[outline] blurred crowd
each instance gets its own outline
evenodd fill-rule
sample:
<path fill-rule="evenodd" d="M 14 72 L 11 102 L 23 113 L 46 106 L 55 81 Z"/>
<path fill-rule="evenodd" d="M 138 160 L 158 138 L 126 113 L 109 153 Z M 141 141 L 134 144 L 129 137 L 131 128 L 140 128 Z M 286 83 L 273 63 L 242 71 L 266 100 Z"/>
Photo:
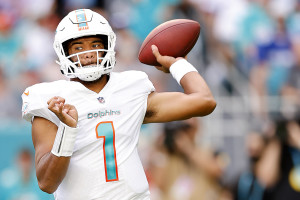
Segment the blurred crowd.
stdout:
<path fill-rule="evenodd" d="M 217 101 L 217 108 L 211 115 L 200 119 L 196 118 L 185 121 L 143 126 L 139 147 L 152 194 L 152 199 L 209 200 L 219 199 L 238 200 L 300 199 L 300 29 L 300 0 L 128 0 L 0 0 L 0 141 L 7 137 L 11 128 L 26 126 L 21 119 L 21 95 L 26 87 L 36 83 L 65 79 L 55 62 L 56 56 L 52 46 L 57 24 L 70 11 L 80 8 L 89 8 L 98 12 L 108 19 L 117 36 L 116 52 L 117 60 L 115 71 L 134 70 L 142 70 L 148 74 L 157 91 L 174 91 L 181 90 L 176 81 L 152 67 L 141 64 L 137 58 L 140 45 L 150 31 L 158 25 L 168 20 L 179 18 L 186 18 L 198 21 L 201 26 L 201 33 L 198 41 L 188 56 L 188 60 L 197 68 L 209 85 Z M 11 200 L 52 198 L 39 193 L 33 171 L 33 159 L 32 151 L 20 147 L 14 158 L 6 158 L 4 154 L 0 154 L 0 199 Z M 9 159 L 18 161 L 4 164 Z M 21 133 L 30 136 L 30 132 Z"/>

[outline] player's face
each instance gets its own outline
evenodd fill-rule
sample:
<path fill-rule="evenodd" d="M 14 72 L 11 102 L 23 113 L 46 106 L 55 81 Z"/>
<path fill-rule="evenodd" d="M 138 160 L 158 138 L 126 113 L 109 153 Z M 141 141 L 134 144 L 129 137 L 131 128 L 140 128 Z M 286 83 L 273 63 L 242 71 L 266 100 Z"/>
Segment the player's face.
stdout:
<path fill-rule="evenodd" d="M 84 37 L 75 39 L 71 41 L 68 45 L 68 51 L 69 55 L 91 50 L 104 49 L 104 45 L 103 40 L 98 37 L 94 36 L 90 36 L 88 37 Z M 79 54 L 78 58 L 77 56 L 73 56 L 70 58 L 73 62 L 77 62 L 79 57 L 81 65 L 84 66 L 92 65 L 96 65 L 97 63 L 97 51 L 91 51 L 93 52 L 89 52 L 81 54 Z M 102 57 L 104 53 L 103 51 L 98 52 L 98 57 Z"/>

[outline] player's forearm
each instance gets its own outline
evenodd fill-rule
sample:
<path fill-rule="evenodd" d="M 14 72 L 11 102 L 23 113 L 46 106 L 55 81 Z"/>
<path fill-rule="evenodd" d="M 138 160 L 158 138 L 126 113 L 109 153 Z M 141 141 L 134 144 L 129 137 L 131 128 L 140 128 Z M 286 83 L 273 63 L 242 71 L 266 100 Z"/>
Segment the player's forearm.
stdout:
<path fill-rule="evenodd" d="M 185 95 L 186 94 L 191 95 L 191 104 L 194 108 L 195 106 L 195 111 L 199 111 L 200 112 L 196 114 L 199 116 L 207 115 L 209 114 L 214 110 L 216 106 L 216 102 L 209 88 L 204 80 L 198 72 L 190 72 L 185 75 L 184 75 L 180 81 L 180 84 L 184 90 Z"/>
<path fill-rule="evenodd" d="M 72 155 L 75 141 L 77 133 L 77 128 L 73 128 L 68 126 L 61 122 L 57 125 L 44 118 L 40 117 L 35 117 L 32 124 L 32 136 L 33 142 L 35 149 L 35 155 L 36 173 L 39 185 L 42 190 L 48 193 L 53 193 L 57 188 L 62 181 L 65 175 L 69 165 L 70 159 Z"/>
<path fill-rule="evenodd" d="M 62 181 L 66 174 L 69 165 L 70 159 L 72 157 L 58 157 L 49 152 L 49 153 L 45 154 L 36 164 L 36 173 L 40 189 L 44 191 L 44 192 L 51 193 L 55 192 L 59 185 Z"/>

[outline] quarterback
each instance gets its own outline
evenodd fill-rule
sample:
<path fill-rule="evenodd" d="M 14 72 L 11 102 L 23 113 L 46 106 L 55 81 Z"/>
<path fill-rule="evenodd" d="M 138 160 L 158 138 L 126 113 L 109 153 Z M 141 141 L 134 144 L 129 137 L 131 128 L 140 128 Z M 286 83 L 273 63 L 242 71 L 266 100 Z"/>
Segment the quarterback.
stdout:
<path fill-rule="evenodd" d="M 137 150 L 137 146 L 141 125 L 145 123 L 153 123 L 187 119 L 193 117 L 208 115 L 215 109 L 216 103 L 205 81 L 193 66 L 183 58 L 176 58 L 160 55 L 159 50 L 156 46 L 152 46 L 153 54 L 161 65 L 155 68 L 165 72 L 169 72 L 183 88 L 184 92 L 170 92 L 158 93 L 144 72 L 137 71 L 113 72 L 115 62 L 115 48 L 116 36 L 106 19 L 97 13 L 87 9 L 81 9 L 70 12 L 59 24 L 57 28 L 53 46 L 57 55 L 61 71 L 69 79 L 45 83 L 41 83 L 28 87 L 22 95 L 23 103 L 22 114 L 24 119 L 32 123 L 32 138 L 35 151 L 35 158 L 36 174 L 40 189 L 48 193 L 53 193 L 56 200 L 102 200 L 151 199 L 147 181 Z"/>

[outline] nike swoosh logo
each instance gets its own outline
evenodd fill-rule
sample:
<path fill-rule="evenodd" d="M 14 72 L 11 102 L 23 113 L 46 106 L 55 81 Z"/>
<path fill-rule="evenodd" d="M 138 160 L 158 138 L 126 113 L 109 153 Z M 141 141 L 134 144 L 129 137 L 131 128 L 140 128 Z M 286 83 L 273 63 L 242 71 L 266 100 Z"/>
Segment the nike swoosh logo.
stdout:
<path fill-rule="evenodd" d="M 29 90 L 28 92 L 24 92 L 24 93 L 27 97 L 29 94 Z"/>

